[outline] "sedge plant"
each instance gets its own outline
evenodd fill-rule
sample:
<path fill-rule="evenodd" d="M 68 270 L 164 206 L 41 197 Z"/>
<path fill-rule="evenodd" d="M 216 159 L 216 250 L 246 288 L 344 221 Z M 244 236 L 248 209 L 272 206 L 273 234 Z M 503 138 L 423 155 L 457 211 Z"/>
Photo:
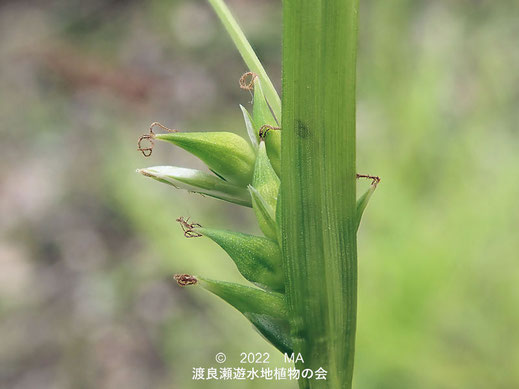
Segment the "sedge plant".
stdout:
<path fill-rule="evenodd" d="M 283 353 L 296 353 L 302 356 L 295 368 L 326 371 L 326 380 L 299 379 L 300 388 L 351 388 L 355 345 L 357 297 L 357 258 L 356 237 L 363 212 L 380 179 L 373 176 L 355 174 L 355 92 L 357 29 L 357 0 L 283 0 L 283 97 L 282 102 L 271 81 L 239 26 L 222 0 L 209 0 L 232 39 L 250 71 L 240 78 L 240 86 L 253 92 L 252 113 L 240 105 L 249 139 L 245 139 L 231 132 L 181 132 L 153 122 L 149 133 L 139 139 L 139 149 L 148 157 L 156 140 L 168 142 L 193 154 L 207 165 L 209 172 L 174 166 L 156 166 L 137 170 L 142 174 L 172 186 L 252 208 L 263 236 L 213 228 L 181 217 L 177 220 L 188 238 L 209 238 L 226 251 L 248 284 L 238 284 L 185 274 L 174 275 L 180 286 L 199 285 L 226 301 L 242 313 L 268 341 Z M 356 199 L 356 178 L 372 179 L 370 188 Z M 143 146 L 144 139 L 152 143 L 148 148 Z M 157 126 L 164 131 L 155 133 Z"/>

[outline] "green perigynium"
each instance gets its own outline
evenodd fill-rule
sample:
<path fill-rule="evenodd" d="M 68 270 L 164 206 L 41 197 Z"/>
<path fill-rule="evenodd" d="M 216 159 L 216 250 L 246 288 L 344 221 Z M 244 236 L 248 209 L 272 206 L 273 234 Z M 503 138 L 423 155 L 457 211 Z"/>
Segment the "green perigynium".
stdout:
<path fill-rule="evenodd" d="M 287 310 L 284 296 L 280 293 L 265 291 L 255 288 L 234 283 L 211 280 L 198 277 L 198 283 L 205 289 L 213 293 L 232 305 L 241 312 L 245 314 L 250 314 L 265 315 L 277 320 L 287 320 Z"/>
<path fill-rule="evenodd" d="M 174 277 L 181 286 L 198 285 L 218 296 L 239 310 L 266 339 L 282 352 L 299 351 L 308 342 L 326 342 L 319 332 L 308 336 L 316 339 L 305 339 L 306 329 L 299 327 L 302 321 L 293 306 L 294 301 L 308 294 L 308 290 L 294 291 L 295 280 L 291 278 L 294 273 L 305 271 L 292 261 L 288 262 L 284 251 L 287 245 L 285 233 L 288 216 L 282 212 L 290 199 L 283 197 L 281 175 L 282 170 L 281 161 L 288 154 L 282 149 L 281 108 L 280 99 L 261 64 L 222 0 L 209 0 L 231 36 L 251 71 L 243 76 L 240 82 L 243 89 L 249 89 L 254 93 L 252 115 L 240 104 L 249 141 L 231 132 L 177 132 L 158 125 L 171 132 L 142 136 L 152 142 L 156 140 L 167 141 L 193 154 L 207 165 L 208 172 L 174 166 L 157 166 L 137 170 L 143 175 L 178 188 L 202 194 L 243 206 L 252 207 L 263 236 L 212 228 L 178 218 L 186 237 L 208 237 L 227 252 L 243 276 L 252 286 L 206 279 L 202 277 L 180 274 Z M 316 170 L 307 162 L 307 177 L 315 177 L 324 182 L 322 190 L 325 200 L 321 200 L 321 187 L 314 187 L 310 192 L 318 201 L 309 203 L 303 198 L 291 209 L 302 210 L 304 206 L 313 207 L 311 211 L 317 220 L 321 216 L 333 219 L 333 214 L 325 213 L 343 200 L 337 197 L 327 198 L 337 188 L 324 188 L 328 179 L 340 186 L 341 180 L 356 179 L 340 171 L 340 163 L 335 164 L 339 177 L 329 177 L 325 165 Z M 327 143 L 303 121 L 294 120 L 294 111 L 287 111 L 298 137 L 289 150 L 295 156 L 305 154 L 314 159 L 312 147 L 318 150 L 323 159 L 328 158 L 321 150 L 330 150 L 339 155 L 342 144 Z M 372 176 L 357 175 L 357 178 L 371 178 L 373 184 L 357 201 L 354 217 L 338 222 L 358 229 L 363 212 L 380 179 Z M 327 272 L 317 272 L 315 285 L 322 286 L 321 296 L 333 298 L 330 286 L 325 278 Z M 336 232 L 327 225 L 314 236 L 327 249 L 337 247 L 327 246 L 325 240 Z M 351 385 L 352 364 L 348 373 L 332 375 L 332 379 L 336 384 L 343 377 L 350 381 L 344 387 Z M 355 5 L 341 3 L 338 7 L 342 12 L 355 12 Z M 334 126 L 342 111 L 324 119 Z M 299 225 L 291 225 L 292 236 L 297 236 Z M 350 200 L 356 200 L 349 182 Z M 290 182 L 298 184 L 299 177 L 291 177 Z M 313 119 L 324 112 L 329 112 L 327 108 L 317 112 Z M 324 350 L 324 345 L 305 350 Z M 250 84 L 242 83 L 246 76 L 250 77 Z M 310 11 L 313 3 L 308 2 L 305 8 Z M 354 119 L 348 124 L 350 131 L 354 126 Z M 346 98 L 355 98 L 349 90 Z M 296 165 L 290 172 L 299 172 Z M 350 134 L 343 139 L 355 139 Z M 294 149 L 298 141 L 302 148 Z M 148 151 L 151 155 L 151 147 L 140 151 Z M 309 240 L 302 245 L 313 245 Z M 323 254 L 318 250 L 313 251 L 318 255 Z M 328 320 L 324 315 L 318 320 Z M 311 387 L 302 382 L 301 387 Z M 288 162 L 297 164 L 296 160 Z"/>
<path fill-rule="evenodd" d="M 284 288 L 283 276 L 281 260 L 281 254 L 278 243 L 274 240 L 263 237 L 231 231 L 200 227 L 192 229 L 193 230 L 209 238 L 223 248 L 235 263 L 238 269 L 247 280 L 262 288 L 282 292 Z"/>
<path fill-rule="evenodd" d="M 155 139 L 171 142 L 196 156 L 206 164 L 210 170 L 228 182 L 245 187 L 251 180 L 253 172 L 255 159 L 255 153 L 251 145 L 244 139 L 238 135 L 230 132 L 191 132 L 189 133 L 177 132 L 155 135 Z"/>

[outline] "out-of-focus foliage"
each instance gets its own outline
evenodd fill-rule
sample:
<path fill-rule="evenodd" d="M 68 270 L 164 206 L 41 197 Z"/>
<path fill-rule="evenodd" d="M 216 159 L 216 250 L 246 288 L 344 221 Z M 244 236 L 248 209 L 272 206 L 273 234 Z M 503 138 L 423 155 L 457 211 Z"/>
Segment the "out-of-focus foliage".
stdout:
<path fill-rule="evenodd" d="M 158 144 L 151 159 L 143 161 L 135 142 L 153 120 L 181 129 L 231 131 L 247 136 L 238 103 L 250 110 L 250 95 L 238 88 L 238 77 L 247 70 L 205 1 L 153 1 L 143 2 L 102 1 L 76 2 L 1 2 L 0 11 L 0 386 L 17 389 L 48 388 L 200 388 L 218 384 L 191 380 L 193 367 L 220 367 L 213 358 L 218 351 L 227 353 L 227 366 L 239 367 L 239 352 L 271 352 L 271 368 L 285 366 L 274 348 L 264 343 L 242 316 L 207 292 L 177 288 L 170 275 L 179 271 L 232 281 L 239 281 L 239 273 L 224 252 L 207 239 L 186 240 L 175 220 L 180 215 L 212 227 L 258 232 L 252 211 L 153 183 L 134 172 L 144 165 L 177 165 L 201 169 L 201 164 L 185 152 Z M 359 65 L 358 172 L 381 175 L 382 181 L 369 205 L 359 232 L 359 311 L 356 386 L 363 389 L 512 388 L 519 386 L 519 301 L 518 230 L 519 222 L 519 48 L 519 5 L 514 1 L 368 1 L 361 1 Z M 274 82 L 279 86 L 281 4 L 277 1 L 229 1 Z M 246 388 L 282 387 L 281 382 L 246 381 L 236 384 Z"/>

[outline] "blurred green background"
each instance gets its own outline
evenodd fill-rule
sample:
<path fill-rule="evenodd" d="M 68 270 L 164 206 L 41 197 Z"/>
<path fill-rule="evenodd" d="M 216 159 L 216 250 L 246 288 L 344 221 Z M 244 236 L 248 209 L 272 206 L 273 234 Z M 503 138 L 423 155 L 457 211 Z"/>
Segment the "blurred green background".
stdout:
<path fill-rule="evenodd" d="M 201 382 L 192 380 L 192 367 L 220 367 L 213 359 L 217 352 L 227 353 L 226 366 L 239 367 L 240 352 L 271 352 L 271 368 L 286 366 L 277 351 L 265 343 L 241 315 L 216 298 L 197 288 L 179 289 L 170 276 L 179 271 L 232 281 L 240 280 L 237 271 L 221 249 L 207 239 L 186 240 L 174 219 L 181 215 L 209 226 L 258 232 L 251 210 L 179 191 L 135 174 L 135 168 L 167 164 L 200 168 L 200 162 L 179 150 L 161 143 L 147 160 L 136 149 L 136 140 L 154 120 L 184 130 L 228 130 L 246 134 L 238 104 L 249 105 L 252 96 L 238 88 L 238 77 L 247 70 L 206 2 L 192 0 L 112 1 L 0 1 L 0 387 L 12 389 L 55 388 L 192 388 L 234 386 L 253 388 L 276 387 L 296 388 L 294 382 L 266 381 Z M 359 317 L 355 387 L 365 389 L 458 389 L 519 388 L 519 5 L 518 1 L 462 0 L 361 0 L 358 87 L 358 172 L 381 175 L 382 182 L 369 207 L 359 233 Z M 280 84 L 281 1 L 228 0 L 278 88 Z"/>

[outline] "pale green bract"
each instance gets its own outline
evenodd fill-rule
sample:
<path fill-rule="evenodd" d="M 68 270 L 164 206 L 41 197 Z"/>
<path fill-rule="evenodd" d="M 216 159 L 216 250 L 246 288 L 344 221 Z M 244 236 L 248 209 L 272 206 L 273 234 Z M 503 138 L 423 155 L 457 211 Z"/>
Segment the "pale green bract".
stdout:
<path fill-rule="evenodd" d="M 156 166 L 143 169 L 138 169 L 137 172 L 149 177 L 156 179 L 157 181 L 169 184 L 179 189 L 184 189 L 190 192 L 198 193 L 237 204 L 252 207 L 250 196 L 246 189 L 230 183 L 212 174 L 193 169 L 170 166 Z"/>

